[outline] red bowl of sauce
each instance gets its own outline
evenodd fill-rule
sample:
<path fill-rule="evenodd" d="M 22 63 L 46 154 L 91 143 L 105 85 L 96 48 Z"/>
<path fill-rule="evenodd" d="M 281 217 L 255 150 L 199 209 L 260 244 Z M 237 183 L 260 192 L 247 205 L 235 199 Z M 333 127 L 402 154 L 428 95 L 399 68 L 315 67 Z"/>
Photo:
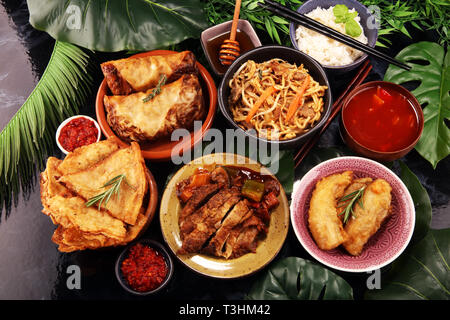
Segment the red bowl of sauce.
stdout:
<path fill-rule="evenodd" d="M 373 81 L 362 85 L 350 92 L 344 102 L 341 112 L 340 132 L 345 143 L 354 151 L 369 158 L 382 161 L 392 161 L 402 157 L 412 150 L 420 138 L 424 124 L 423 112 L 421 106 L 413 94 L 400 85 L 383 81 Z"/>
<path fill-rule="evenodd" d="M 97 122 L 90 117 L 82 115 L 78 115 L 69 118 L 62 122 L 58 128 L 56 134 L 56 143 L 63 153 L 67 154 L 79 147 L 91 144 L 99 141 L 101 136 L 101 131 Z"/>

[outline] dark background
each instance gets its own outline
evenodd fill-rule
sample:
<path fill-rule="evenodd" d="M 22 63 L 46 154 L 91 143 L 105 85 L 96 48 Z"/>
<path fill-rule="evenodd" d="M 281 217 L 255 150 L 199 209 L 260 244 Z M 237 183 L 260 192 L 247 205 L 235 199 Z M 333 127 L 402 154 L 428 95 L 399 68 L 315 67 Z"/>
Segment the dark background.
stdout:
<path fill-rule="evenodd" d="M 0 226 L 0 299 L 167 299 L 186 300 L 209 299 L 216 300 L 243 299 L 261 272 L 243 279 L 231 280 L 217 280 L 198 275 L 174 259 L 175 263 L 174 276 L 168 288 L 157 296 L 144 298 L 137 298 L 126 293 L 117 282 L 114 273 L 114 263 L 121 250 L 120 248 L 78 252 L 67 254 L 59 253 L 56 246 L 50 239 L 55 227 L 48 217 L 41 213 L 42 208 L 39 195 L 39 188 L 36 184 L 31 192 L 21 197 L 18 206 L 12 209 L 6 220 L 4 213 Z M 54 40 L 44 33 L 35 30 L 29 25 L 26 1 L 18 0 L 1 0 L 0 15 L 0 130 L 4 127 L 30 94 L 45 69 L 53 48 Z M 438 229 L 450 227 L 450 187 L 448 181 L 450 169 L 450 157 L 441 161 L 435 169 L 414 150 L 403 159 L 408 166 L 417 176 L 428 192 L 433 207 L 432 228 Z M 302 248 L 291 227 L 285 245 L 274 260 L 289 256 L 296 256 L 313 260 Z M 387 53 L 393 56 L 406 46 L 413 42 L 425 40 L 436 41 L 436 35 L 432 33 L 419 33 L 415 31 L 412 40 L 399 35 Z M 146 163 L 155 176 L 161 196 L 167 176 L 175 169 L 171 163 Z M 355 299 L 361 299 L 366 287 L 367 274 L 356 274 L 337 272 L 354 287 Z M 319 141 L 319 147 L 343 146 L 339 133 L 336 119 Z M 81 267 L 82 278 L 80 290 L 68 290 L 66 284 L 67 276 L 66 269 L 72 263 Z M 384 62 L 372 60 L 373 69 L 366 81 L 382 79 L 387 67 Z M 157 216 L 144 236 L 164 243 Z M 199 40 L 187 40 L 181 45 L 194 51 L 202 64 L 208 67 L 200 48 Z M 94 116 L 94 99 L 97 87 L 100 83 L 102 77 L 97 73 L 92 97 L 80 113 Z M 337 79 L 330 78 L 334 97 L 338 95 L 353 74 Z M 220 128 L 225 121 L 218 112 L 213 126 Z M 99 54 L 99 60 L 104 61 L 120 55 L 116 54 Z M 262 44 L 271 44 L 261 34 Z M 55 156 L 62 158 L 62 154 L 55 149 Z M 384 274 L 389 266 L 381 270 Z"/>

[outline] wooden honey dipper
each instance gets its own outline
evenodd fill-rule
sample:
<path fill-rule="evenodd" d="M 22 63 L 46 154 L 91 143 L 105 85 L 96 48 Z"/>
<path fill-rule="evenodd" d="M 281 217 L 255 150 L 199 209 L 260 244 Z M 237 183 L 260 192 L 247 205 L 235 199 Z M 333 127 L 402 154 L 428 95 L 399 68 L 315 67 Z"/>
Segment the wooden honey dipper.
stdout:
<path fill-rule="evenodd" d="M 236 0 L 233 20 L 231 29 L 230 38 L 224 41 L 221 47 L 219 54 L 219 59 L 222 65 L 227 66 L 231 65 L 234 60 L 240 55 L 240 49 L 239 42 L 235 40 L 239 18 L 241 4 L 241 0 Z"/>

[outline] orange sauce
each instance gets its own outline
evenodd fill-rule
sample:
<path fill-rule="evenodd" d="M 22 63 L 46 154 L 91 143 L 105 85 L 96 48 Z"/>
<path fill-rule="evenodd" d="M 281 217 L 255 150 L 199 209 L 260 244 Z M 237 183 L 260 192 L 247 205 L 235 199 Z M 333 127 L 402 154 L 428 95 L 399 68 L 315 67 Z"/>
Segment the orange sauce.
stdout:
<path fill-rule="evenodd" d="M 355 95 L 343 111 L 343 122 L 349 134 L 358 142 L 362 145 L 375 151 L 388 152 L 398 151 L 407 147 L 417 138 L 419 127 L 419 121 L 415 110 L 411 102 L 403 95 L 395 90 L 384 88 L 378 86 L 366 89 Z"/>

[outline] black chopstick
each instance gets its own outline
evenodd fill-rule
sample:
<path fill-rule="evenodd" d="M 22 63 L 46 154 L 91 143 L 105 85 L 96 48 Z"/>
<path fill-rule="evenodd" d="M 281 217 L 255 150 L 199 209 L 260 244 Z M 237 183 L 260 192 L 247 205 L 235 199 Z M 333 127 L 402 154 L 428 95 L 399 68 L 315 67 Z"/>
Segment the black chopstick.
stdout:
<path fill-rule="evenodd" d="M 292 10 L 280 4 L 268 0 L 264 0 L 264 3 L 258 2 L 258 5 L 269 11 L 301 25 L 347 45 L 375 57 L 379 58 L 408 71 L 411 69 L 411 66 L 397 60 L 375 49 L 339 32 L 316 21 L 302 14 Z"/>

